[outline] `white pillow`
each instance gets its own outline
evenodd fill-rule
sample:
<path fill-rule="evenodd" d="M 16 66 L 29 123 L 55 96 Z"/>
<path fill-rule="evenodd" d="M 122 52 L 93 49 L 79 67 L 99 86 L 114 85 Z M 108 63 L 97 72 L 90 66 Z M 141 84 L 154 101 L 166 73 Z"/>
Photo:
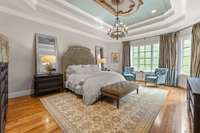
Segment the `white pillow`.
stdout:
<path fill-rule="evenodd" d="M 72 73 L 76 73 L 78 72 L 76 71 L 81 69 L 81 65 L 72 65 L 68 66 L 68 67 L 66 71 L 66 74 L 69 75 L 74 74 Z"/>
<path fill-rule="evenodd" d="M 97 66 L 99 65 L 82 65 L 82 67 L 84 70 L 82 71 L 90 73 L 99 72 L 101 71 L 99 67 Z"/>
<path fill-rule="evenodd" d="M 72 65 L 68 66 L 68 67 L 66 71 L 67 76 L 68 75 L 75 74 L 85 74 L 99 72 L 101 71 L 99 67 L 97 66 L 99 65 Z"/>

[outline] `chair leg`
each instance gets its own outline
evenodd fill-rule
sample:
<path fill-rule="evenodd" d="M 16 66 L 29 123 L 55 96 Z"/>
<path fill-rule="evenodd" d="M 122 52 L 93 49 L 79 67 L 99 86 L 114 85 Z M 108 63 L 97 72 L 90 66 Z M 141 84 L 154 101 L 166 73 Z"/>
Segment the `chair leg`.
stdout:
<path fill-rule="evenodd" d="M 139 88 L 137 88 L 137 95 L 139 92 Z"/>

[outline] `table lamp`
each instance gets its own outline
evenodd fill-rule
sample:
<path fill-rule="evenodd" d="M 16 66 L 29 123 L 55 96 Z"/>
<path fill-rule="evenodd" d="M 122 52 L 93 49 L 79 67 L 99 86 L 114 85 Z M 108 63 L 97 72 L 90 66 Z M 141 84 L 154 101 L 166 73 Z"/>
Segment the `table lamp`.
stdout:
<path fill-rule="evenodd" d="M 53 69 L 53 62 L 54 64 L 56 60 L 56 56 L 52 55 L 44 55 L 46 56 L 42 56 L 41 59 L 42 64 L 46 66 L 46 70 L 50 75 L 52 72 L 53 71 L 56 69 Z"/>

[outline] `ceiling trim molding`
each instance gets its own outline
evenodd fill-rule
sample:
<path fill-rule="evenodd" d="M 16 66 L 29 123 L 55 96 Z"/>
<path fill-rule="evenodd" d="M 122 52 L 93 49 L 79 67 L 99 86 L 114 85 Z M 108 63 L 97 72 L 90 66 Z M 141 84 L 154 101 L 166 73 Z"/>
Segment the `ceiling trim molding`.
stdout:
<path fill-rule="evenodd" d="M 173 20 L 172 20 L 166 24 L 162 24 L 158 25 L 157 24 L 153 26 L 148 28 L 146 32 L 144 34 L 144 31 L 138 31 L 138 32 L 131 35 L 124 39 L 125 41 L 129 40 L 140 39 L 140 38 L 135 38 L 135 36 L 141 36 L 141 38 L 146 37 L 145 36 L 145 34 L 152 33 L 151 36 L 156 36 L 157 34 L 156 32 L 160 30 L 163 30 L 168 29 L 169 31 L 168 32 L 174 32 L 179 30 L 170 30 L 168 28 L 174 24 L 178 23 L 185 19 L 185 15 L 181 15 L 181 16 Z M 166 33 L 166 32 L 162 32 L 160 33 L 158 34 L 160 35 Z M 162 27 L 166 27 L 164 28 L 162 29 Z M 144 30 L 146 30 L 145 28 Z"/>
<path fill-rule="evenodd" d="M 135 28 L 140 28 L 140 27 L 152 24 L 156 22 L 159 22 L 164 20 L 175 14 L 174 8 L 173 10 L 171 7 L 171 9 L 167 11 L 167 12 L 162 15 L 152 18 L 145 20 L 145 21 L 130 25 L 130 26 L 127 27 L 131 30 Z"/>
<path fill-rule="evenodd" d="M 0 12 L 1 12 L 11 15 L 19 17 L 35 22 L 46 25 L 56 28 L 63 30 L 71 31 L 71 32 L 84 36 L 95 39 L 106 42 L 109 42 L 110 40 L 105 39 L 92 34 L 89 34 L 89 33 L 78 30 L 65 25 L 60 24 L 53 22 L 51 22 L 45 19 L 28 14 L 23 13 L 19 11 L 12 9 L 9 8 L 4 6 L 0 6 Z"/>
<path fill-rule="evenodd" d="M 59 15 L 65 18 L 66 20 L 66 18 L 77 22 L 89 27 L 95 29 L 96 30 L 104 33 L 104 31 L 103 31 L 96 26 L 83 21 L 80 19 L 78 19 L 78 18 L 71 15 L 69 15 L 61 11 L 55 10 L 55 9 L 51 7 L 46 5 L 47 4 L 39 3 L 37 6 L 49 11 L 50 11 Z"/>
<path fill-rule="evenodd" d="M 113 26 L 100 19 L 82 10 L 68 2 L 64 0 L 54 0 L 59 4 L 61 4 L 68 8 L 69 8 L 81 14 L 94 20 L 100 24 L 101 25 L 109 27 L 109 28 Z M 151 24 L 150 20 L 151 21 L 152 21 L 156 18 L 162 16 L 166 18 L 167 18 L 169 14 L 170 17 L 170 14 L 174 12 L 174 2 L 173 4 L 172 0 L 170 0 L 171 2 L 171 8 L 166 12 L 162 15 L 156 16 L 158 17 L 150 18 L 141 22 L 140 22 L 133 24 L 127 26 L 131 29 L 133 27 L 135 27 L 139 25 L 143 26 L 145 22 L 146 23 Z"/>
<path fill-rule="evenodd" d="M 96 17 L 95 17 L 92 15 L 82 10 L 75 6 L 64 0 L 55 0 L 58 4 L 62 4 L 62 5 L 75 11 L 85 16 L 94 20 L 101 25 L 103 25 L 107 27 L 113 27 L 111 25 Z"/>
<path fill-rule="evenodd" d="M 28 7 L 29 5 L 32 9 L 36 10 L 36 5 L 38 4 L 38 0 L 25 0 L 23 1 L 28 4 Z"/>

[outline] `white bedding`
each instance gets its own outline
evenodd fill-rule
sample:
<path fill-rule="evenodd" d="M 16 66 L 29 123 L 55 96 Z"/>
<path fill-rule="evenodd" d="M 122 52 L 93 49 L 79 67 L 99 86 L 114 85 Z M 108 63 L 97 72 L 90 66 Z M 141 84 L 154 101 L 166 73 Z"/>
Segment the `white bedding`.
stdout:
<path fill-rule="evenodd" d="M 100 95 L 100 90 L 103 86 L 111 84 L 125 80 L 123 76 L 120 74 L 116 72 L 112 72 L 102 71 L 97 72 L 95 71 L 96 72 L 84 73 L 74 73 L 70 75 L 68 75 L 68 79 L 66 83 L 66 87 L 70 89 L 76 93 L 82 95 L 84 103 L 88 105 L 91 104 L 92 104 L 98 99 L 101 94 Z"/>

